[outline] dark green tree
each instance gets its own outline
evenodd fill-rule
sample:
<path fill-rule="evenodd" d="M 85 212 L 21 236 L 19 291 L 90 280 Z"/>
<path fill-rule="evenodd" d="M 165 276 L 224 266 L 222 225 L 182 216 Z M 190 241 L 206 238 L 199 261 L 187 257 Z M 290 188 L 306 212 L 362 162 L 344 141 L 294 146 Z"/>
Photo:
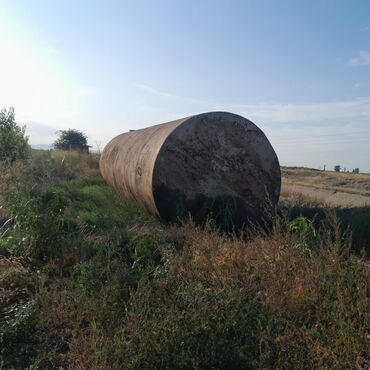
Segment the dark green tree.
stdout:
<path fill-rule="evenodd" d="M 14 108 L 10 107 L 8 110 L 4 108 L 0 112 L 0 162 L 7 162 L 11 163 L 18 159 L 25 159 L 29 154 L 30 149 L 28 143 L 28 138 L 25 134 L 25 126 L 21 127 L 15 122 L 15 117 Z"/>
<path fill-rule="evenodd" d="M 73 129 L 66 130 L 62 130 L 58 131 L 59 135 L 58 139 L 54 142 L 53 147 L 60 150 L 71 150 L 88 151 L 87 136 L 83 133 L 77 130 Z"/>

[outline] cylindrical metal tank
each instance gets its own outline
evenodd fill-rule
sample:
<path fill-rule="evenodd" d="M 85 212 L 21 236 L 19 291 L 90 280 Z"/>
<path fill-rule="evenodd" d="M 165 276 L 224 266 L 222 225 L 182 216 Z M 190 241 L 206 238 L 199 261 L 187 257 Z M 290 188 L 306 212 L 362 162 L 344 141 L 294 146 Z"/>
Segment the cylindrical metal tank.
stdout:
<path fill-rule="evenodd" d="M 173 221 L 191 215 L 196 222 L 202 222 L 208 217 L 213 218 L 219 225 L 240 227 L 249 222 L 260 222 L 276 204 L 280 195 L 281 177 L 278 159 L 270 143 L 262 131 L 250 121 L 238 115 L 225 112 L 209 112 L 121 134 L 110 141 L 105 147 L 100 160 L 100 170 L 104 179 L 118 192 L 144 206 L 151 212 L 166 221 Z"/>

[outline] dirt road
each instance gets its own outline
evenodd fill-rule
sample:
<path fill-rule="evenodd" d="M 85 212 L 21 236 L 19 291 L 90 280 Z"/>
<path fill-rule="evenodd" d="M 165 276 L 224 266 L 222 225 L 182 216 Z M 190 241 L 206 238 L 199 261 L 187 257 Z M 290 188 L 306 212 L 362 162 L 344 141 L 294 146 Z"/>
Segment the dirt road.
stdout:
<path fill-rule="evenodd" d="M 357 207 L 370 206 L 370 197 L 361 195 L 335 191 L 336 190 L 320 189 L 306 186 L 298 185 L 286 184 L 282 184 L 282 192 L 292 192 L 302 194 L 310 197 L 314 199 L 334 206 L 349 207 Z"/>

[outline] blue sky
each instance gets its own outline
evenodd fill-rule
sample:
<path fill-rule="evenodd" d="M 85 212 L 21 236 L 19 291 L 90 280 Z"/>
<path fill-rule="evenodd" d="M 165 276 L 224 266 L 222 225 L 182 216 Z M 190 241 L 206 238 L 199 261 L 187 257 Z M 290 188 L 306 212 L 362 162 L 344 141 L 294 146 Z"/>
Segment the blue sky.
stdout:
<path fill-rule="evenodd" d="M 118 133 L 206 111 L 225 110 L 244 115 L 263 129 L 274 147 L 282 164 L 332 168 L 337 163 L 350 170 L 355 167 L 370 172 L 370 1 L 350 0 L 293 1 L 261 0 L 247 1 L 190 0 L 72 1 L 0 0 L 0 107 L 15 106 L 17 121 L 26 124 L 31 144 L 49 144 L 55 140 L 55 130 L 75 127 L 88 135 L 90 144 L 100 149 Z"/>

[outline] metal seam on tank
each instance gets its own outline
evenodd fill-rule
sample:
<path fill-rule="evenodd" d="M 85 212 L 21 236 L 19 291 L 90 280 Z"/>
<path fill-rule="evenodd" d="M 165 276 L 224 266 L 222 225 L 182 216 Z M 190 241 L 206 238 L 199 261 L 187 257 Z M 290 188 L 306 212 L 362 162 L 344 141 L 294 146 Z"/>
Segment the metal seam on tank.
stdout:
<path fill-rule="evenodd" d="M 148 202 L 153 204 L 148 204 L 145 200 L 141 202 L 144 206 L 145 208 L 150 209 L 151 209 L 153 205 L 155 209 L 155 213 L 159 216 L 159 213 L 156 205 L 154 200 L 153 191 L 151 190 L 150 195 L 151 193 L 151 201 Z M 151 183 L 150 185 L 151 189 L 152 189 L 153 179 L 153 170 L 155 162 L 157 158 L 157 156 L 156 154 L 154 163 L 151 169 L 151 175 L 149 178 L 149 179 Z M 159 130 L 160 132 L 162 124 L 161 124 L 158 125 L 156 125 L 157 127 L 152 134 L 152 138 Z M 142 148 L 142 149 L 150 143 L 151 137 L 147 137 Z M 138 137 L 136 137 L 136 140 L 140 141 Z M 133 145 L 131 148 L 132 151 L 133 147 Z M 142 129 L 145 130 L 145 129 L 146 128 Z M 163 144 L 162 142 L 162 144 L 161 147 Z"/>
<path fill-rule="evenodd" d="M 190 120 L 196 118 L 194 117 L 199 117 L 199 115 L 193 115 L 184 119 L 180 124 L 176 126 L 166 138 L 159 149 L 153 166 L 152 175 L 151 182 L 152 180 L 152 195 L 153 199 L 157 212 L 158 215 L 160 215 L 158 209 L 156 200 L 154 196 L 153 182 L 153 178 L 156 168 L 158 159 L 159 159 L 162 149 L 166 143 L 174 134 L 176 130 L 180 128 L 183 124 L 188 123 Z"/>
<path fill-rule="evenodd" d="M 154 163 L 151 169 L 150 184 L 151 191 L 150 192 L 152 200 L 152 205 L 154 205 L 155 210 L 155 214 L 158 216 L 160 216 L 157 206 L 155 202 L 153 191 L 153 175 L 155 164 L 157 160 L 158 156 L 158 153 L 166 140 L 166 138 L 160 147 L 157 154 L 156 153 Z M 158 125 L 157 130 L 154 131 L 154 133 L 152 133 L 152 136 L 156 133 L 161 130 L 161 125 Z M 150 141 L 150 136 L 145 143 L 144 148 Z"/>
<path fill-rule="evenodd" d="M 151 181 L 151 192 L 154 205 L 156 210 L 156 213 L 159 217 L 160 215 L 154 194 L 153 183 L 153 178 L 157 164 L 158 158 L 159 160 L 160 154 L 162 149 L 166 143 L 178 128 L 180 128 L 183 124 L 187 122 L 191 119 L 195 117 L 194 115 L 192 116 L 186 117 L 183 121 L 174 128 L 167 136 L 160 147 L 155 158 L 155 160 L 152 168 Z"/>

